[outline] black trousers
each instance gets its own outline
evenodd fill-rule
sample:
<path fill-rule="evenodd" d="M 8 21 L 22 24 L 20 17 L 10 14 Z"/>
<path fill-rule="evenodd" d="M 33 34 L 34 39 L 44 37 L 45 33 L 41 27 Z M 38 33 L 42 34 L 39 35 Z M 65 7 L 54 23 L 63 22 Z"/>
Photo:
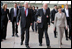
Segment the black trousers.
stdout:
<path fill-rule="evenodd" d="M 1 21 L 1 40 L 4 39 L 6 39 L 7 29 L 8 20 L 4 21 Z"/>
<path fill-rule="evenodd" d="M 32 29 L 34 32 L 34 22 L 32 22 Z"/>
<path fill-rule="evenodd" d="M 23 42 L 24 40 L 24 35 L 26 30 L 26 36 L 25 40 L 25 45 L 29 45 L 29 27 L 22 28 L 21 26 L 21 42 Z"/>
<path fill-rule="evenodd" d="M 14 35 L 16 31 L 16 35 L 18 32 L 18 26 L 16 22 L 16 17 L 14 17 L 12 23 L 12 34 Z"/>
<path fill-rule="evenodd" d="M 35 31 L 37 31 L 37 24 L 36 22 L 34 26 L 34 21 L 32 24 L 32 29 L 34 32 L 34 28 L 35 26 Z"/>
<path fill-rule="evenodd" d="M 45 33 L 46 43 L 47 46 L 50 46 L 50 42 L 47 31 L 48 29 L 48 27 L 44 27 L 46 26 L 44 24 L 43 28 L 40 28 L 38 27 L 39 39 L 39 43 L 42 44 L 43 32 Z"/>
<path fill-rule="evenodd" d="M 56 27 L 55 26 L 54 34 L 55 38 L 57 34 L 56 30 Z M 54 24 L 53 21 L 52 24 Z"/>
<path fill-rule="evenodd" d="M 69 27 L 69 37 L 71 37 L 71 25 L 69 17 L 65 18 L 67 19 L 67 23 Z M 67 39 L 68 37 L 68 29 L 67 31 L 65 27 L 65 35 Z"/>
<path fill-rule="evenodd" d="M 35 30 L 37 33 L 38 26 L 37 22 L 36 24 L 35 22 Z"/>

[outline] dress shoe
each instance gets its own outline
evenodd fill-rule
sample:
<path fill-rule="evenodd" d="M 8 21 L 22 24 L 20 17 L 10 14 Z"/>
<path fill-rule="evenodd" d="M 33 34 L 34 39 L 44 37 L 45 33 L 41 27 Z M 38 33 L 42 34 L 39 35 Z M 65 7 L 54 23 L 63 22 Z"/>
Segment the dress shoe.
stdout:
<path fill-rule="evenodd" d="M 54 37 L 57 38 L 57 36 Z"/>
<path fill-rule="evenodd" d="M 69 39 L 71 40 L 71 36 Z"/>
<path fill-rule="evenodd" d="M 34 33 L 34 28 L 33 31 Z"/>
<path fill-rule="evenodd" d="M 65 39 L 68 41 L 68 38 Z"/>
<path fill-rule="evenodd" d="M 47 48 L 51 48 L 51 46 L 47 46 Z"/>
<path fill-rule="evenodd" d="M 14 35 L 11 36 L 14 37 Z"/>
<path fill-rule="evenodd" d="M 7 38 L 3 39 L 6 40 L 6 39 Z"/>
<path fill-rule="evenodd" d="M 23 42 L 21 42 L 21 45 L 23 45 Z"/>
<path fill-rule="evenodd" d="M 27 44 L 26 47 L 26 48 L 30 48 Z"/>
<path fill-rule="evenodd" d="M 42 46 L 42 44 L 39 44 L 39 46 Z"/>
<path fill-rule="evenodd" d="M 61 45 L 63 45 L 62 42 Z"/>
<path fill-rule="evenodd" d="M 3 41 L 2 39 L 1 42 Z"/>
<path fill-rule="evenodd" d="M 16 36 L 17 37 L 19 37 L 17 33 Z"/>

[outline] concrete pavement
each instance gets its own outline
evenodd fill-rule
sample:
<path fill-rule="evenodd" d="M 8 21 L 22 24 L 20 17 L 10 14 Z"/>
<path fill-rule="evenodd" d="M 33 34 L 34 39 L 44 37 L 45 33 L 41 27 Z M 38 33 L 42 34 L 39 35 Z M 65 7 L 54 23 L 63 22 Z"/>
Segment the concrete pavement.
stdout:
<path fill-rule="evenodd" d="M 12 37 L 12 26 L 11 21 L 9 24 L 8 22 L 7 33 L 7 40 L 5 40 L 2 42 L 1 43 L 1 48 L 26 48 L 25 45 L 25 40 L 24 43 L 21 47 L 20 43 L 21 39 L 19 38 L 21 38 L 20 33 L 21 35 L 20 29 L 20 24 L 18 27 L 19 34 L 18 32 L 19 37 Z M 29 46 L 32 48 L 46 48 L 48 46 L 46 46 L 45 33 L 44 35 L 43 42 L 43 46 L 39 46 L 38 37 L 38 33 L 32 31 L 31 27 L 30 29 L 30 39 Z M 51 25 L 48 29 L 48 33 L 50 40 L 51 48 L 58 48 L 58 38 L 54 38 L 53 27 L 54 29 L 53 24 L 51 24 Z M 71 41 L 70 40 L 66 41 L 65 38 L 65 32 L 64 35 L 62 42 L 63 42 L 62 48 L 71 48 Z"/>

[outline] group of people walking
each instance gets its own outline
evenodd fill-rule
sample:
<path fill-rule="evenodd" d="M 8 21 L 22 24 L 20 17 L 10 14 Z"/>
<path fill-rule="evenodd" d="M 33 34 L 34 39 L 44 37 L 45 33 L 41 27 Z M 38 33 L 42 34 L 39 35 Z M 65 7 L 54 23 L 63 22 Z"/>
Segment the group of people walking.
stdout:
<path fill-rule="evenodd" d="M 32 27 L 33 33 L 34 31 L 37 32 L 38 31 L 39 42 L 39 46 L 42 46 L 42 42 L 43 34 L 45 33 L 46 42 L 47 48 L 51 48 L 50 41 L 48 34 L 48 27 L 50 27 L 50 21 L 53 25 L 54 23 L 54 37 L 57 38 L 58 36 L 58 40 L 59 48 L 61 48 L 63 35 L 65 29 L 66 40 L 68 40 L 68 27 L 69 29 L 69 39 L 71 39 L 71 10 L 72 9 L 68 8 L 68 4 L 66 4 L 64 9 L 61 8 L 61 6 L 54 5 L 54 9 L 50 12 L 50 9 L 46 3 L 44 3 L 42 8 L 38 9 L 38 8 L 37 6 L 35 10 L 35 6 L 31 7 L 32 6 L 27 4 L 29 3 L 24 3 L 24 7 L 21 7 L 19 3 L 18 5 L 19 5 L 18 7 L 16 2 L 14 5 L 14 8 L 11 8 L 9 12 L 9 9 L 7 9 L 7 4 L 4 4 L 2 8 L 1 9 L 1 41 L 3 41 L 3 39 L 6 40 L 7 28 L 8 21 L 11 22 L 12 22 L 12 37 L 17 36 L 15 37 L 19 37 L 18 32 L 18 26 L 20 21 L 21 31 L 21 41 L 20 45 L 23 45 L 24 38 L 25 40 L 25 44 L 27 48 L 31 48 L 29 46 L 29 30 L 31 25 Z M 41 17 L 41 23 L 39 20 L 38 22 L 38 17 Z M 25 35 L 26 32 L 26 40 L 24 36 Z M 50 20 L 51 17 L 51 22 Z"/>

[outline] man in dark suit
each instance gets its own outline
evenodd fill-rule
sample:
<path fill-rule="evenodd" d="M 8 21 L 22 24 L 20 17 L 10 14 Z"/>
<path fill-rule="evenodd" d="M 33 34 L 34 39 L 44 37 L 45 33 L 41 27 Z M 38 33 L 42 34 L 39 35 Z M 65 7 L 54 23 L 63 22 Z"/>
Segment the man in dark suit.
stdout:
<path fill-rule="evenodd" d="M 18 9 L 22 8 L 19 3 L 17 7 Z"/>
<path fill-rule="evenodd" d="M 15 33 L 14 33 L 16 30 L 16 36 L 19 37 L 17 33 L 18 33 L 18 25 L 16 23 L 16 19 L 18 14 L 17 3 L 14 4 L 14 9 L 13 7 L 10 11 L 10 20 L 12 23 L 12 30 L 13 28 L 12 37 L 13 37 Z"/>
<path fill-rule="evenodd" d="M 32 26 L 32 14 L 31 9 L 28 8 L 28 3 L 24 3 L 24 7 L 20 9 L 18 14 L 17 21 L 17 25 L 19 25 L 20 15 L 21 17 L 21 45 L 23 45 L 24 38 L 25 30 L 26 32 L 26 37 L 25 44 L 27 48 L 31 48 L 29 46 L 29 29 L 31 24 Z"/>
<path fill-rule="evenodd" d="M 66 4 L 64 9 L 61 11 L 65 13 L 67 21 L 67 23 L 69 27 L 69 39 L 71 39 L 71 10 L 72 9 L 68 8 L 68 4 Z M 65 29 L 66 40 L 68 40 L 68 30 Z"/>
<path fill-rule="evenodd" d="M 38 13 L 37 11 L 35 18 L 36 16 L 35 22 L 36 20 L 38 24 L 38 28 L 39 38 L 39 46 L 42 46 L 42 42 L 43 32 L 45 32 L 45 35 L 47 48 L 50 48 L 50 42 L 47 31 L 48 29 L 48 24 L 50 28 L 50 24 L 49 20 L 50 22 L 49 15 L 51 14 L 48 14 L 48 8 L 47 10 L 48 6 L 47 8 L 48 5 L 47 4 L 43 4 L 43 8 L 38 10 Z M 39 15 L 41 18 L 41 22 L 38 21 L 37 18 Z"/>
<path fill-rule="evenodd" d="M 37 33 L 38 27 L 38 23 L 35 22 L 35 29 Z M 36 7 L 36 14 L 38 11 L 38 7 Z"/>
<path fill-rule="evenodd" d="M 36 11 L 35 6 L 32 7 L 33 11 L 33 16 L 32 20 L 33 18 L 32 27 L 33 32 L 36 31 L 37 31 L 35 27 L 35 31 L 34 28 L 35 24 L 34 26 L 35 18 Z"/>
<path fill-rule="evenodd" d="M 51 12 L 51 21 L 53 25 L 54 23 L 55 14 L 59 11 L 57 9 L 57 5 L 54 5 L 54 8 Z M 54 33 L 54 37 L 57 38 L 56 34 L 57 32 L 56 33 L 56 29 L 55 27 Z"/>

